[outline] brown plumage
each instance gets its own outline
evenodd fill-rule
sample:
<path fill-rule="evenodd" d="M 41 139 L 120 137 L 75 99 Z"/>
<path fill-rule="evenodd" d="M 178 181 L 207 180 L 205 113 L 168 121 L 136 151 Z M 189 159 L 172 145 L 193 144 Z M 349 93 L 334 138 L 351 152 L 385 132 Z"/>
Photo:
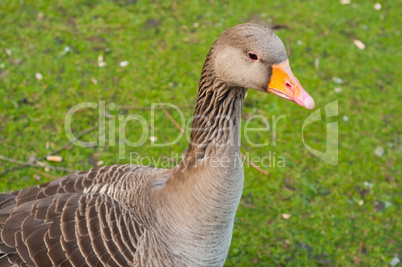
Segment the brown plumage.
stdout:
<path fill-rule="evenodd" d="M 230 28 L 215 42 L 207 56 L 201 75 L 196 102 L 190 146 L 182 162 L 173 169 L 158 169 L 132 165 L 117 165 L 97 168 L 69 175 L 45 184 L 8 193 L 0 194 L 0 266 L 223 266 L 229 249 L 235 213 L 240 199 L 243 185 L 243 167 L 241 163 L 239 128 L 242 105 L 247 87 L 266 92 L 275 72 L 275 66 L 287 60 L 285 50 L 279 38 L 269 30 L 259 25 L 245 24 Z M 250 50 L 259 55 L 258 61 L 247 55 Z M 297 94 L 289 95 L 295 102 L 302 103 Z M 220 165 L 212 165 L 216 159 L 223 160 Z M 292 85 L 297 86 L 293 80 L 285 80 Z"/>

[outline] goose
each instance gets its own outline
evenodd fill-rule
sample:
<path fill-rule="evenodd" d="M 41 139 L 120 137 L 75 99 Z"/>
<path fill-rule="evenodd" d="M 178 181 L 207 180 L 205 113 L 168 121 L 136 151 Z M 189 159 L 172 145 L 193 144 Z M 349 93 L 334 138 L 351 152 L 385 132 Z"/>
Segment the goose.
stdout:
<path fill-rule="evenodd" d="M 206 266 L 223 266 L 230 247 L 235 215 L 243 189 L 244 171 L 240 156 L 240 122 L 243 103 L 247 89 L 270 93 L 294 102 L 308 109 L 314 109 L 314 100 L 303 88 L 291 70 L 284 45 L 270 29 L 256 24 L 240 24 L 227 30 L 215 41 L 206 57 L 199 82 L 189 147 L 181 163 L 171 169 L 162 169 L 131 165 L 104 166 L 68 175 L 44 184 L 7 193 L 0 193 L 0 266 Z"/>

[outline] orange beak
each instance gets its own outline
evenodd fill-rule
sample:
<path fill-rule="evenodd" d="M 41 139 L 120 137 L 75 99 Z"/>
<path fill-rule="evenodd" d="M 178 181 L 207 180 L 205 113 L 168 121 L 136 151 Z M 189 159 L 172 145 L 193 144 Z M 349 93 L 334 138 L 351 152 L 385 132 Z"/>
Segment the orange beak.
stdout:
<path fill-rule="evenodd" d="M 286 61 L 280 64 L 274 64 L 273 67 L 271 79 L 268 85 L 267 90 L 271 93 L 279 96 L 285 99 L 296 102 L 298 104 L 308 109 L 314 109 L 315 103 L 313 99 L 303 88 L 298 80 L 293 74 L 290 67 L 288 59 Z"/>

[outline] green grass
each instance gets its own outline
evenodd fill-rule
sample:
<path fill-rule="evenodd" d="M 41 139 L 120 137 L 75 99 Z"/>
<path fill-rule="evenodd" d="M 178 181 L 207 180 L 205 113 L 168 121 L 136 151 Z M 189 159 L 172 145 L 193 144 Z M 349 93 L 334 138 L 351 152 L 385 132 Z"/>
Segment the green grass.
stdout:
<path fill-rule="evenodd" d="M 401 120 L 400 61 L 401 26 L 400 6 L 397 0 L 382 1 L 382 10 L 374 10 L 375 1 L 352 0 L 351 4 L 343 5 L 336 1 L 203 1 L 185 2 L 119 0 L 99 1 L 22 1 L 1 1 L 0 9 L 0 155 L 26 162 L 31 155 L 42 156 L 68 142 L 64 128 L 64 118 L 70 108 L 79 103 L 104 101 L 118 105 L 148 106 L 160 100 L 182 106 L 194 103 L 198 79 L 205 56 L 214 40 L 227 28 L 243 22 L 288 25 L 276 31 L 290 52 L 289 58 L 293 71 L 321 109 L 334 100 L 339 100 L 339 116 L 311 124 L 304 130 L 307 143 L 316 149 L 325 150 L 326 122 L 338 121 L 339 127 L 339 164 L 335 166 L 325 163 L 308 152 L 301 140 L 302 123 L 312 112 L 277 97 L 249 90 L 243 113 L 243 124 L 252 114 L 270 118 L 285 115 L 277 124 L 277 143 L 262 148 L 254 147 L 243 140 L 242 150 L 252 157 L 262 157 L 271 152 L 286 159 L 286 168 L 265 168 L 269 173 L 268 178 L 250 166 L 246 167 L 243 199 L 237 213 L 232 243 L 226 266 L 386 266 L 395 255 L 402 259 L 401 182 Z M 104 165 L 129 162 L 129 157 L 119 160 L 119 146 L 107 145 L 85 148 L 75 146 L 60 152 L 64 162 L 50 164 L 75 169 L 89 169 L 102 160 Z M 42 183 L 51 179 L 43 174 L 43 168 L 25 168 L 0 176 L 0 191 L 7 191 Z M 188 145 L 184 137 L 176 145 L 167 147 L 152 147 L 148 137 L 143 145 L 135 149 L 127 147 L 124 152 L 136 151 L 142 156 L 180 154 Z M 174 140 L 180 131 L 159 110 L 155 115 L 155 135 L 160 143 Z M 88 108 L 74 114 L 72 128 L 76 133 L 95 125 L 98 119 L 98 110 Z M 137 113 L 150 123 L 151 115 L 148 110 L 126 110 L 118 107 L 108 112 L 113 116 Z M 131 141 L 140 140 L 142 131 L 138 123 L 130 122 L 125 133 Z M 253 142 L 271 141 L 271 132 L 249 134 Z M 93 131 L 82 138 L 87 141 L 96 141 L 99 131 Z M 360 51 L 353 43 L 354 38 L 366 43 L 366 49 Z M 16 165 L 0 160 L 0 172 Z M 97 67 L 98 55 L 103 55 L 106 67 Z M 384 148 L 385 154 L 380 157 L 373 153 L 378 146 Z M 51 176 L 60 177 L 66 172 L 48 171 Z M 188 120 L 192 114 L 192 108 L 182 110 Z M 261 128 L 261 121 L 253 120 L 249 126 Z M 332 77 L 340 77 L 344 84 L 336 84 Z M 125 68 L 118 65 L 124 59 L 130 62 Z M 38 71 L 44 76 L 39 82 L 34 76 Z M 178 112 L 170 111 L 175 119 L 180 120 Z M 341 87 L 343 92 L 335 93 L 334 87 Z M 282 217 L 283 213 L 292 215 L 288 220 Z M 364 182 L 373 183 L 372 188 L 367 187 Z M 68 46 L 71 52 L 62 53 Z M 319 67 L 314 65 L 319 57 Z M 8 48 L 12 55 L 5 53 Z"/>

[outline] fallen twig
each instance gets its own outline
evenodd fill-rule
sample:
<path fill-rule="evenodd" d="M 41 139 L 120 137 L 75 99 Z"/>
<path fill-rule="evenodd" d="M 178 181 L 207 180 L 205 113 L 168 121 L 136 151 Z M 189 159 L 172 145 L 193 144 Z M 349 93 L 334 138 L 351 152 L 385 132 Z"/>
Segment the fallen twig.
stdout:
<path fill-rule="evenodd" d="M 245 203 L 241 201 L 240 204 L 245 207 L 250 208 L 257 210 L 259 208 L 255 206 L 250 204 Z"/>
<path fill-rule="evenodd" d="M 41 160 L 45 159 L 48 155 L 53 155 L 58 153 L 63 150 L 64 150 L 73 145 L 73 143 L 69 142 L 68 141 L 65 145 L 45 155 L 38 158 L 37 160 Z M 75 141 L 79 139 L 81 137 L 87 133 L 88 133 L 99 128 L 98 127 L 97 125 L 92 127 L 91 127 L 82 131 L 78 134 L 75 137 Z"/>
<path fill-rule="evenodd" d="M 359 246 L 358 255 L 357 263 L 359 267 L 362 265 L 361 262 L 362 264 L 361 259 L 361 253 L 364 245 L 363 241 L 361 241 Z"/>
<path fill-rule="evenodd" d="M 292 52 L 291 49 L 290 43 L 288 39 L 287 38 L 285 39 L 286 45 L 286 51 L 288 56 L 290 56 Z"/>
<path fill-rule="evenodd" d="M 110 101 L 114 100 L 116 95 L 116 93 L 118 89 L 118 78 L 116 75 L 113 80 L 113 92 L 109 100 Z"/>
<path fill-rule="evenodd" d="M 37 170 L 35 169 L 34 171 L 41 175 L 42 175 L 55 180 L 55 179 L 59 178 L 58 177 L 51 175 L 45 172 L 43 172 L 39 170 Z"/>
<path fill-rule="evenodd" d="M 266 171 L 262 169 L 247 158 L 247 156 L 245 156 L 242 152 L 241 154 L 243 158 L 244 159 L 253 167 L 261 173 L 267 176 L 270 174 Z"/>
<path fill-rule="evenodd" d="M 174 125 L 183 133 L 185 133 L 185 131 L 177 122 L 170 114 L 162 104 L 159 98 L 158 100 L 161 105 L 162 109 L 165 114 Z"/>
<path fill-rule="evenodd" d="M 9 158 L 6 157 L 2 155 L 0 155 L 0 159 L 4 160 L 2 161 L 12 162 L 10 163 L 20 164 L 19 168 L 31 166 L 32 167 L 39 167 L 43 168 L 43 167 L 55 170 L 58 170 L 68 172 L 75 172 L 78 170 L 74 170 L 63 167 L 53 166 L 46 164 L 42 163 L 36 163 L 24 162 Z M 1 173 L 0 172 L 0 176 L 4 174 L 2 173 L 7 173 L 8 170 L 6 170 Z M 15 168 L 11 169 L 9 170 L 14 170 Z"/>
<path fill-rule="evenodd" d="M 9 158 L 0 155 L 0 159 L 4 160 L 5 161 L 17 164 L 19 164 L 19 166 L 4 170 L 5 171 L 0 172 L 0 176 L 4 175 L 4 174 L 18 170 L 27 167 L 43 167 L 43 164 L 40 164 L 34 163 L 46 159 L 47 156 L 56 154 L 63 150 L 68 149 L 71 145 L 72 147 L 73 143 L 69 142 L 63 146 L 35 159 L 35 161 L 33 162 L 24 162 Z M 98 126 L 94 126 L 92 127 L 84 130 L 75 136 L 75 139 L 78 140 L 81 136 L 98 128 Z M 62 167 L 53 166 L 49 165 L 50 166 L 45 166 L 52 169 L 57 170 L 69 172 L 74 172 L 77 170 L 74 170 Z"/>
<path fill-rule="evenodd" d="M 2 155 L 0 155 L 0 159 L 2 159 L 4 161 L 11 162 L 9 163 L 22 164 L 27 164 L 24 162 L 22 162 L 14 159 L 8 158 Z"/>

